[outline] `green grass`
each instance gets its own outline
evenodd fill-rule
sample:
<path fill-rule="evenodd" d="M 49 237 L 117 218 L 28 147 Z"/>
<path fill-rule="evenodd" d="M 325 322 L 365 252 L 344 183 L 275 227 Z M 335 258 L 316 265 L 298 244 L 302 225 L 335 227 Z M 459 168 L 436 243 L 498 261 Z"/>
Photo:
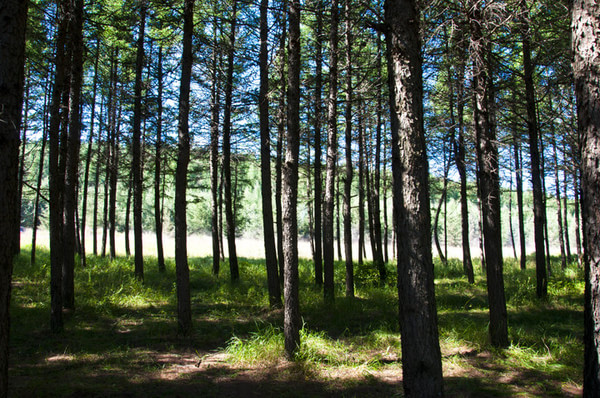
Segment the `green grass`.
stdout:
<path fill-rule="evenodd" d="M 300 260 L 300 295 L 303 324 L 300 349 L 294 362 L 284 360 L 282 310 L 269 310 L 264 261 L 240 259 L 241 281 L 231 283 L 226 261 L 219 276 L 213 276 L 211 258 L 189 259 L 194 329 L 190 337 L 177 336 L 174 261 L 167 261 L 167 272 L 158 273 L 155 258 L 145 258 L 145 281 L 134 279 L 132 258 L 109 259 L 89 256 L 87 269 L 76 269 L 76 311 L 65 314 L 65 332 L 53 335 L 49 330 L 49 252 L 38 249 L 38 265 L 30 266 L 26 249 L 15 263 L 12 308 L 10 396 L 171 396 L 195 394 L 236 396 L 247 390 L 258 396 L 401 396 L 401 343 L 398 326 L 395 267 L 388 265 L 390 279 L 382 287 L 372 263 L 356 266 L 356 298 L 344 298 L 344 264 L 336 264 L 336 302 L 325 306 L 321 291 L 313 284 L 312 261 Z M 436 298 L 446 391 L 448 396 L 567 396 L 581 393 L 583 353 L 582 342 L 583 272 L 572 263 L 562 272 L 558 259 L 552 258 L 554 272 L 549 281 L 549 297 L 545 301 L 535 298 L 535 270 L 531 258 L 527 270 L 521 271 L 513 259 L 506 259 L 504 275 L 508 310 L 510 348 L 500 350 L 489 346 L 486 281 L 477 262 L 475 284 L 469 284 L 463 275 L 461 262 L 451 259 L 445 268 L 436 259 Z"/>

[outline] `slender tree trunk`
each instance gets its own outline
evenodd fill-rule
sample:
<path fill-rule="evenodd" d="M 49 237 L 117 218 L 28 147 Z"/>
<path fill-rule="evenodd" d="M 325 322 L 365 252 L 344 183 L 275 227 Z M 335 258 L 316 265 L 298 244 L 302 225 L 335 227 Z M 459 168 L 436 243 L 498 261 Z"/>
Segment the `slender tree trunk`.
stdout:
<path fill-rule="evenodd" d="M 323 216 L 323 243 L 324 295 L 325 301 L 332 302 L 335 296 L 334 289 L 334 211 L 335 189 L 335 172 L 337 160 L 337 95 L 338 73 L 337 67 L 338 59 L 338 23 L 339 17 L 338 4 L 338 0 L 332 0 L 331 7 L 330 44 L 329 75 L 329 84 L 328 111 L 327 120 L 328 128 L 325 189 Z"/>
<path fill-rule="evenodd" d="M 513 137 L 513 147 L 515 160 L 516 182 L 517 203 L 520 249 L 520 267 L 522 270 L 526 269 L 527 258 L 526 257 L 526 242 L 525 238 L 523 202 L 523 184 L 521 162 L 520 164 L 521 155 L 520 138 L 515 129 Z"/>
<path fill-rule="evenodd" d="M 51 300 L 50 329 L 54 334 L 63 331 L 63 324 L 62 309 L 63 305 L 62 288 L 62 269 L 64 257 L 63 234 L 64 188 L 64 170 L 61 170 L 60 154 L 61 140 L 61 102 L 67 88 L 67 66 L 65 48 L 67 36 L 69 4 L 68 0 L 61 0 L 57 2 L 58 12 L 55 64 L 55 79 L 50 110 L 49 143 L 49 166 L 50 180 L 49 184 L 50 194 L 50 240 L 51 262 L 50 292 Z"/>
<path fill-rule="evenodd" d="M 111 138 L 111 163 L 109 182 L 110 187 L 109 200 L 109 239 L 110 257 L 112 261 L 116 258 L 116 203 L 117 193 L 118 171 L 119 164 L 120 140 L 120 133 L 121 105 L 119 104 L 118 116 L 115 113 L 113 123 L 113 132 Z M 116 108 L 112 111 L 116 113 Z"/>
<path fill-rule="evenodd" d="M 563 157 L 563 182 L 562 186 L 563 190 L 563 215 L 564 233 L 564 237 L 566 253 L 567 261 L 570 262 L 572 256 L 569 235 L 568 210 L 568 181 L 567 166 L 566 162 Z M 565 145 L 563 140 L 563 156 L 566 157 L 566 150 Z"/>
<path fill-rule="evenodd" d="M 292 359 L 300 344 L 300 337 L 299 333 L 301 324 L 299 308 L 299 290 L 297 231 L 297 211 L 298 166 L 300 135 L 300 71 L 301 67 L 300 58 L 300 0 L 292 0 L 288 9 L 289 21 L 289 53 L 287 103 L 287 140 L 286 159 L 283 174 L 283 228 L 284 286 L 284 326 L 285 348 L 287 357 Z"/>
<path fill-rule="evenodd" d="M 102 136 L 102 126 L 100 123 L 98 131 L 98 143 L 96 151 L 97 152 L 94 171 L 94 189 L 93 210 L 92 233 L 93 252 L 94 256 L 98 256 L 98 241 L 97 237 L 98 217 L 99 192 L 100 176 L 100 164 L 99 160 L 101 156 L 101 152 L 102 142 L 101 140 Z M 104 100 L 101 103 L 100 115 L 99 120 L 103 120 L 104 106 Z"/>
<path fill-rule="evenodd" d="M 190 155 L 190 143 L 188 119 L 189 115 L 189 100 L 193 58 L 192 49 L 194 0 L 184 0 L 184 16 L 183 45 L 181 63 L 181 78 L 179 104 L 178 131 L 178 152 L 176 173 L 175 212 L 175 250 L 178 326 L 179 333 L 185 336 L 189 335 L 192 327 L 188 261 L 187 256 L 187 225 L 186 204 L 187 174 Z"/>
<path fill-rule="evenodd" d="M 261 148 L 261 187 L 264 242 L 270 307 L 281 307 L 281 294 L 279 282 L 277 260 L 273 222 L 273 213 L 271 197 L 272 190 L 271 185 L 271 152 L 269 118 L 269 108 L 268 93 L 269 89 L 268 62 L 268 0 L 261 0 L 260 11 L 260 83 L 259 101 Z"/>
<path fill-rule="evenodd" d="M 131 170 L 127 180 L 127 197 L 125 211 L 125 225 L 124 230 L 125 252 L 127 257 L 131 257 L 130 240 L 130 222 L 131 208 L 132 186 L 132 175 Z"/>
<path fill-rule="evenodd" d="M 231 125 L 233 78 L 235 43 L 237 16 L 237 0 L 234 0 L 232 14 L 228 47 L 227 64 L 227 73 L 225 91 L 225 103 L 223 129 L 223 162 L 224 184 L 225 208 L 229 263 L 231 280 L 236 282 L 239 278 L 239 272 L 236 245 L 236 222 L 234 217 L 232 184 L 231 179 L 231 136 L 232 130 Z"/>
<path fill-rule="evenodd" d="M 40 207 L 39 203 L 41 195 L 41 188 L 45 167 L 45 151 L 48 139 L 48 91 L 49 91 L 47 83 L 44 98 L 44 107 L 43 126 L 41 147 L 37 180 L 33 222 L 32 229 L 31 254 L 30 261 L 33 266 L 36 262 L 36 251 L 37 229 L 39 224 L 40 212 Z"/>
<path fill-rule="evenodd" d="M 323 207 L 322 198 L 322 173 L 321 169 L 322 155 L 321 145 L 322 145 L 321 131 L 322 123 L 322 87 L 323 83 L 322 70 L 323 56 L 322 51 L 323 29 L 323 19 L 322 15 L 324 7 L 322 0 L 317 0 L 315 43 L 315 76 L 314 138 L 315 159 L 314 166 L 314 224 L 315 242 L 314 257 L 315 283 L 319 286 L 323 284 L 323 264 L 322 211 Z"/>
<path fill-rule="evenodd" d="M 25 152 L 27 141 L 28 114 L 29 108 L 29 83 L 24 88 L 23 100 L 24 106 L 21 124 L 21 135 L 20 148 L 21 152 L 19 156 L 18 177 L 18 188 L 16 209 L 16 213 L 18 218 L 14 233 L 14 251 L 15 255 L 19 255 L 21 248 L 21 230 L 22 198 L 25 170 Z M 26 74 L 25 81 L 29 81 L 29 68 Z"/>
<path fill-rule="evenodd" d="M 480 192 L 482 204 L 482 220 L 484 247 L 490 316 L 489 331 L 492 345 L 499 347 L 506 347 L 508 343 L 506 302 L 504 290 L 500 206 L 500 194 L 498 153 L 497 142 L 494 130 L 490 125 L 488 89 L 491 76 L 487 76 L 484 41 L 481 25 L 483 21 L 483 16 L 479 5 L 474 3 L 469 12 L 472 33 L 471 44 L 473 63 L 474 114 L 474 122 L 477 145 L 476 150 L 479 169 Z"/>
<path fill-rule="evenodd" d="M 572 3 L 572 29 L 573 67 L 577 105 L 578 132 L 581 145 L 582 209 L 584 235 L 585 263 L 584 345 L 584 370 L 583 397 L 597 397 L 600 393 L 600 302 L 597 298 L 600 294 L 600 176 L 599 168 L 600 146 L 600 95 L 598 88 L 600 84 L 600 72 L 598 68 L 598 61 L 600 57 L 600 3 L 592 0 L 577 0 Z"/>
<path fill-rule="evenodd" d="M 157 110 L 155 154 L 154 187 L 154 209 L 155 227 L 157 246 L 157 263 L 159 272 L 165 272 L 166 268 L 164 259 L 163 238 L 163 214 L 161 204 L 161 183 L 162 143 L 163 106 L 163 51 L 162 44 L 159 44 L 157 66 L 157 82 L 158 86 L 157 101 Z"/>
<path fill-rule="evenodd" d="M 396 211 L 398 236 L 398 262 L 397 266 L 400 328 L 402 338 L 403 388 L 406 396 L 443 396 L 443 387 L 441 357 L 438 334 L 431 242 L 430 202 L 428 184 L 428 167 L 423 119 L 423 91 L 421 46 L 419 34 L 419 15 L 414 0 L 387 0 L 384 4 L 389 72 L 392 143 L 393 147 L 394 205 Z"/>
<path fill-rule="evenodd" d="M 336 228 L 337 244 L 338 260 L 341 261 L 343 257 L 342 256 L 341 242 L 342 238 L 340 227 L 341 220 L 340 211 L 341 207 L 340 202 L 341 191 L 340 186 L 341 176 L 337 174 L 336 183 Z M 335 168 L 337 169 L 338 164 Z"/>
<path fill-rule="evenodd" d="M 346 297 L 354 297 L 354 277 L 352 249 L 352 230 L 351 207 L 351 196 L 353 172 L 352 155 L 352 103 L 353 99 L 352 80 L 352 69 L 351 65 L 352 59 L 352 43 L 350 17 L 350 0 L 345 0 L 344 4 L 346 21 L 345 25 L 346 63 L 346 90 L 345 97 L 346 101 L 345 114 L 345 159 L 346 163 L 344 185 L 344 210 L 343 212 L 345 261 L 346 271 Z M 359 246 L 359 252 L 363 248 Z"/>
<path fill-rule="evenodd" d="M 543 217 L 544 237 L 545 257 L 546 263 L 547 275 L 552 275 L 550 252 L 549 239 L 548 227 L 547 212 L 547 193 L 545 175 L 545 145 L 543 141 L 543 134 L 540 134 L 539 137 L 540 161 L 540 176 L 542 184 L 542 189 Z"/>
<path fill-rule="evenodd" d="M 141 136 L 141 126 L 142 110 L 141 106 L 142 94 L 142 76 L 145 54 L 144 47 L 146 16 L 146 10 L 147 6 L 145 0 L 139 0 L 140 12 L 139 26 L 137 42 L 135 83 L 134 92 L 134 102 L 132 148 L 133 154 L 132 160 L 133 194 L 134 240 L 134 273 L 137 278 L 143 280 L 144 276 L 144 268 L 142 234 L 143 234 L 142 219 L 143 179 Z"/>
<path fill-rule="evenodd" d="M 219 174 L 219 169 L 218 165 L 219 161 L 219 111 L 220 93 L 218 81 L 218 45 L 217 41 L 218 33 L 218 27 L 216 15 L 213 21 L 213 39 L 211 80 L 211 122 L 210 163 L 211 185 L 212 212 L 211 221 L 212 247 L 213 260 L 212 269 L 213 275 L 218 276 L 220 271 L 219 220 L 219 200 L 218 196 Z"/>
<path fill-rule="evenodd" d="M 282 192 L 282 178 L 284 143 L 285 138 L 286 116 L 286 43 L 287 33 L 286 22 L 288 4 L 287 6 L 287 0 L 283 0 L 282 9 L 280 18 L 281 30 L 281 34 L 279 40 L 279 60 L 280 68 L 279 72 L 280 90 L 278 108 L 279 108 L 278 123 L 278 136 L 276 148 L 276 186 L 275 190 L 277 234 L 277 251 L 278 255 L 280 283 L 283 284 L 284 280 L 283 241 Z"/>
<path fill-rule="evenodd" d="M 579 176 L 576 168 L 575 167 L 573 172 L 574 188 L 575 212 L 575 220 L 576 224 L 575 229 L 576 244 L 578 261 L 578 266 L 581 268 L 583 264 L 583 260 L 581 232 L 580 214 L 581 194 L 579 186 Z"/>
<path fill-rule="evenodd" d="M 88 137 L 84 177 L 82 207 L 81 224 L 81 250 L 82 254 L 80 260 L 82 268 L 86 268 L 86 248 L 85 244 L 86 238 L 87 202 L 89 182 L 89 176 L 93 150 L 95 118 L 95 113 L 97 93 L 98 70 L 100 54 L 100 43 L 98 39 L 96 46 L 96 50 L 94 66 L 93 88 L 91 108 L 90 123 L 90 129 Z"/>
<path fill-rule="evenodd" d="M 561 267 L 563 270 L 566 269 L 567 264 L 567 260 L 565 250 L 564 237 L 563 230 L 562 207 L 560 187 L 559 174 L 558 161 L 558 157 L 556 145 L 556 138 L 553 131 L 551 136 L 553 151 L 553 156 L 555 176 L 555 189 L 557 208 L 557 218 L 558 232 L 559 242 L 561 257 Z"/>
<path fill-rule="evenodd" d="M 445 201 L 446 196 L 447 192 L 447 183 L 448 165 L 445 165 L 443 180 L 443 185 L 435 215 L 434 224 L 434 238 L 437 251 L 441 261 L 444 266 L 448 265 L 444 250 L 442 251 L 439 239 L 439 216 L 441 211 L 442 205 Z"/>
<path fill-rule="evenodd" d="M 545 266 L 544 235 L 544 227 L 545 209 L 542 188 L 542 176 L 540 168 L 539 135 L 535 104 L 535 97 L 533 77 L 534 69 L 531 59 L 530 39 L 526 0 L 521 0 L 522 24 L 523 62 L 526 100 L 528 135 L 529 133 L 529 146 L 531 162 L 531 175 L 533 191 L 534 217 L 534 233 L 536 253 L 536 293 L 539 298 L 543 298 L 547 296 L 547 275 Z"/>
<path fill-rule="evenodd" d="M 19 228 L 18 198 L 19 146 L 19 131 L 21 123 L 22 114 L 25 50 L 25 30 L 27 23 L 28 1 L 18 1 L 14 2 L 4 2 L 0 8 L 0 19 L 2 23 L 0 30 L 0 104 L 2 115 L 0 119 L 0 187 L 0 208 L 4 214 L 0 218 L 0 258 L 0 397 L 8 397 L 9 342 L 10 322 L 9 315 L 13 266 L 14 248 L 5 242 L 13 242 L 14 236 Z"/>

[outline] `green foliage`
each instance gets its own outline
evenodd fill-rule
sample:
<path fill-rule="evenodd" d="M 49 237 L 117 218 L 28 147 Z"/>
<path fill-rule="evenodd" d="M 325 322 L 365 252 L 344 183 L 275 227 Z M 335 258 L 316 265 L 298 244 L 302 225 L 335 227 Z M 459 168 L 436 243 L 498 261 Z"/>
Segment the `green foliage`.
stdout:
<path fill-rule="evenodd" d="M 68 395 L 83 391 L 93 395 L 108 388 L 110 394 L 119 395 L 131 387 L 128 378 L 138 379 L 136 386 L 152 396 L 173 390 L 173 385 L 158 387 L 153 383 L 161 372 L 178 368 L 157 358 L 195 352 L 200 363 L 215 354 L 225 354 L 229 364 L 239 369 L 283 369 L 279 376 L 300 380 L 335 380 L 337 374 L 354 375 L 340 386 L 334 383 L 328 393 L 359 386 L 369 392 L 380 371 L 398 375 L 401 371 L 401 346 L 398 325 L 395 268 L 388 264 L 391 280 L 381 287 L 371 262 L 356 267 L 356 298 L 343 298 L 344 263 L 336 263 L 336 301 L 329 306 L 323 302 L 322 291 L 313 284 L 312 261 L 300 261 L 300 294 L 303 323 L 300 348 L 291 369 L 284 359 L 282 323 L 282 310 L 269 310 L 264 261 L 240 259 L 241 281 L 230 283 L 226 262 L 219 277 L 212 274 L 211 258 L 189 258 L 194 328 L 191 338 L 182 339 L 177 336 L 174 263 L 167 259 L 167 272 L 158 273 L 155 258 L 147 258 L 144 282 L 133 277 L 133 259 L 118 258 L 114 261 L 89 255 L 88 267 L 76 271 L 76 311 L 67 315 L 64 335 L 53 335 L 48 332 L 49 293 L 49 252 L 39 249 L 37 266 L 30 266 L 27 248 L 16 259 L 14 277 L 11 342 L 13 349 L 12 387 L 15 397 L 35 387 L 39 396 Z M 505 261 L 505 279 L 511 346 L 505 350 L 495 350 L 488 342 L 487 294 L 484 274 L 476 264 L 476 282 L 470 285 L 462 273 L 462 262 L 451 258 L 446 266 L 435 260 L 435 285 L 440 339 L 444 368 L 460 377 L 449 377 L 446 382 L 448 394 L 498 395 L 509 396 L 519 392 L 529 395 L 561 394 L 564 384 L 577 388 L 581 384 L 583 275 L 574 262 L 562 272 L 558 258 L 552 258 L 553 273 L 549 281 L 549 300 L 543 301 L 536 299 L 533 266 L 522 272 L 511 258 Z M 51 393 L 48 386 L 48 374 L 53 370 L 65 375 L 66 380 Z M 508 386 L 492 380 L 513 374 L 514 383 Z M 384 395 L 393 395 L 396 387 L 387 386 Z M 194 382 L 205 383 L 202 372 Z"/>

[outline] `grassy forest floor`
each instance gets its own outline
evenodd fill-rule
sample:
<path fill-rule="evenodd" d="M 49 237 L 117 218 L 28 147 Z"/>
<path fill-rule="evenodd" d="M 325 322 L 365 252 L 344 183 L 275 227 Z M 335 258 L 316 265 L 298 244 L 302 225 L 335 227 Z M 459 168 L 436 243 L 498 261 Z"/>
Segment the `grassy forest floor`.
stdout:
<path fill-rule="evenodd" d="M 133 278 L 133 259 L 121 257 L 114 261 L 90 256 L 87 269 L 76 269 L 76 310 L 65 314 L 65 331 L 54 336 L 49 329 L 49 252 L 38 251 L 38 265 L 30 266 L 27 248 L 16 260 L 13 283 L 9 394 L 13 397 L 164 397 L 168 396 L 237 397 L 385 397 L 402 396 L 402 368 L 394 267 L 387 265 L 392 277 L 386 286 L 377 286 L 377 274 L 370 263 L 356 267 L 356 299 L 343 298 L 343 264 L 336 265 L 337 297 L 332 307 L 323 304 L 321 291 L 312 284 L 311 261 L 300 261 L 300 295 L 303 320 L 302 343 L 296 362 L 283 359 L 282 311 L 268 309 L 264 261 L 240 260 L 241 281 L 231 284 L 226 262 L 219 277 L 211 275 L 211 258 L 190 258 L 194 333 L 188 338 L 177 337 L 174 262 L 167 262 L 167 273 L 158 273 L 155 258 L 145 258 L 145 282 Z M 489 346 L 486 285 L 479 266 L 475 285 L 467 284 L 460 262 L 452 259 L 447 267 L 436 263 L 436 293 L 446 396 L 457 397 L 512 396 L 580 396 L 582 392 L 583 342 L 583 272 L 574 265 L 561 272 L 558 261 L 553 263 L 555 273 L 550 277 L 548 301 L 536 300 L 533 262 L 525 272 L 517 269 L 513 260 L 505 261 L 505 280 L 511 347 L 501 350 Z"/>

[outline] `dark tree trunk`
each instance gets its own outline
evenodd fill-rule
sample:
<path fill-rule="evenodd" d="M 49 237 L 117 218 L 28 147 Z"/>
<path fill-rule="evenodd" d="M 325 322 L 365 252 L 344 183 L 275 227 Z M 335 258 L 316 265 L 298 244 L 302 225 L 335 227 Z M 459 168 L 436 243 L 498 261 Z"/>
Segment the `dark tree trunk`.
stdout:
<path fill-rule="evenodd" d="M 536 254 L 536 289 L 537 297 L 542 298 L 547 297 L 547 283 L 546 262 L 544 244 L 544 227 L 545 209 L 542 188 L 542 177 L 540 169 L 539 136 L 535 102 L 535 97 L 533 77 L 534 69 L 531 59 L 530 38 L 527 10 L 525 0 L 522 0 L 521 4 L 522 20 L 522 34 L 524 78 L 526 99 L 527 123 L 529 138 L 529 147 L 531 162 L 531 174 L 533 194 L 534 214 L 534 234 Z"/>
<path fill-rule="evenodd" d="M 542 205 L 544 210 L 543 213 L 543 220 L 544 240 L 546 267 L 547 276 L 552 274 L 550 253 L 549 238 L 548 228 L 547 211 L 546 213 L 547 205 L 547 191 L 546 187 L 545 170 L 545 145 L 543 139 L 543 134 L 539 134 L 539 139 L 540 161 L 540 176 L 542 184 Z M 536 108 L 536 114 L 537 112 L 537 106 Z"/>
<path fill-rule="evenodd" d="M 553 152 L 553 157 L 555 176 L 555 190 L 557 209 L 557 220 L 559 243 L 560 250 L 561 256 L 561 268 L 566 270 L 567 262 L 565 250 L 563 227 L 561 195 L 559 174 L 558 157 L 556 145 L 556 141 L 555 132 L 551 132 L 551 136 Z"/>
<path fill-rule="evenodd" d="M 281 307 L 281 293 L 278 274 L 277 256 L 275 244 L 275 236 L 273 224 L 273 213 L 271 195 L 272 191 L 271 184 L 271 151 L 269 121 L 269 108 L 268 93 L 269 89 L 268 76 L 268 0 L 261 0 L 260 11 L 260 53 L 259 57 L 260 69 L 259 115 L 260 119 L 261 155 L 261 186 L 264 240 L 266 266 L 270 307 Z"/>
<path fill-rule="evenodd" d="M 346 21 L 345 25 L 346 63 L 346 89 L 345 98 L 346 102 L 345 113 L 345 160 L 346 162 L 344 184 L 344 208 L 343 212 L 345 264 L 346 270 L 346 297 L 354 297 L 354 277 L 352 249 L 352 230 L 351 207 L 351 196 L 353 172 L 352 155 L 352 98 L 353 94 L 352 85 L 352 70 L 351 65 L 352 59 L 351 52 L 352 44 L 350 18 L 350 0 L 345 0 L 345 15 Z M 358 250 L 362 250 L 361 246 Z"/>
<path fill-rule="evenodd" d="M 163 272 L 166 270 L 164 258 L 163 239 L 163 213 L 161 205 L 161 199 L 164 194 L 161 194 L 161 174 L 162 152 L 162 135 L 163 113 L 163 51 L 162 44 L 159 44 L 157 66 L 157 81 L 158 85 L 157 102 L 157 117 L 155 150 L 154 191 L 154 204 L 155 228 L 157 244 L 157 262 L 159 272 Z"/>
<path fill-rule="evenodd" d="M 224 184 L 226 226 L 228 247 L 228 254 L 231 280 L 236 282 L 239 278 L 239 272 L 236 245 L 236 224 L 233 206 L 233 191 L 231 179 L 231 135 L 232 131 L 231 124 L 232 102 L 235 41 L 237 17 L 237 0 L 234 0 L 231 21 L 228 47 L 227 64 L 227 73 L 225 91 L 225 103 L 223 127 L 223 162 Z"/>
<path fill-rule="evenodd" d="M 113 111 L 113 131 L 111 135 L 111 140 L 110 144 L 111 148 L 110 172 L 109 181 L 110 190 L 109 195 L 109 241 L 110 259 L 113 260 L 116 258 L 116 206 L 117 190 L 118 174 L 120 145 L 120 127 L 121 105 L 119 104 L 118 116 L 117 114 L 116 105 Z"/>
<path fill-rule="evenodd" d="M 280 90 L 278 108 L 278 130 L 276 150 L 276 186 L 275 191 L 277 235 L 277 247 L 280 283 L 283 284 L 284 272 L 283 249 L 283 229 L 282 206 L 282 179 L 283 157 L 286 121 L 286 71 L 285 67 L 286 61 L 286 43 L 287 31 L 286 27 L 287 5 L 287 0 L 283 0 L 282 8 L 280 17 L 281 33 L 279 40 L 279 63 L 280 67 L 279 74 Z"/>
<path fill-rule="evenodd" d="M 583 258 L 581 236 L 580 210 L 581 200 L 580 202 L 581 194 L 579 184 L 579 176 L 576 168 L 574 168 L 573 176 L 574 184 L 575 215 L 576 227 L 575 225 L 576 238 L 576 242 L 578 262 L 578 266 L 581 267 L 583 264 Z"/>
<path fill-rule="evenodd" d="M 292 0 L 288 9 L 289 21 L 289 50 L 287 104 L 287 140 L 286 159 L 283 174 L 283 240 L 284 274 L 284 331 L 286 356 L 291 360 L 300 344 L 300 332 L 301 321 L 299 309 L 299 296 L 298 253 L 297 238 L 298 234 L 297 219 L 297 201 L 299 150 L 300 134 L 300 51 L 300 0 Z"/>
<path fill-rule="evenodd" d="M 93 89 L 91 106 L 90 127 L 88 138 L 84 176 L 82 205 L 81 226 L 81 250 L 82 254 L 80 258 L 81 267 L 86 268 L 86 248 L 85 244 L 86 238 L 87 202 L 88 195 L 89 179 L 90 167 L 93 153 L 95 117 L 95 112 L 97 93 L 98 70 L 100 54 L 100 43 L 98 39 L 96 46 L 96 51 L 94 65 Z"/>
<path fill-rule="evenodd" d="M 563 182 L 562 186 L 563 190 L 563 213 L 564 235 L 565 246 L 567 261 L 570 262 L 572 256 L 569 235 L 568 210 L 568 193 L 567 195 L 568 187 L 568 179 L 566 159 L 563 162 Z M 566 150 L 564 140 L 563 143 L 563 152 L 566 157 Z"/>
<path fill-rule="evenodd" d="M 449 169 L 448 165 L 444 165 L 443 185 L 438 204 L 435 214 L 434 223 L 434 238 L 437 251 L 441 261 L 444 266 L 448 265 L 446 256 L 445 255 L 445 251 L 442 251 L 439 240 L 439 216 L 441 211 L 442 205 L 445 201 L 446 196 L 447 192 L 447 177 Z"/>
<path fill-rule="evenodd" d="M 23 112 L 21 124 L 21 135 L 20 148 L 21 152 L 19 156 L 18 177 L 18 186 L 16 212 L 18 219 L 15 226 L 13 248 L 14 246 L 14 254 L 19 255 L 21 248 L 21 230 L 22 198 L 25 169 L 25 152 L 27 141 L 27 129 L 29 105 L 29 83 L 24 88 L 23 101 Z M 25 77 L 25 81 L 29 81 L 29 71 Z"/>
<path fill-rule="evenodd" d="M 322 88 L 323 82 L 322 73 L 323 53 L 322 55 L 323 23 L 323 0 L 317 0 L 315 55 L 315 96 L 314 101 L 315 105 L 314 112 L 314 146 L 315 150 L 314 179 L 314 231 L 315 237 L 313 261 L 314 259 L 315 283 L 319 286 L 323 284 L 323 260 L 322 217 L 322 173 L 321 169 L 322 155 L 321 145 L 322 145 L 321 133 L 322 121 Z"/>
<path fill-rule="evenodd" d="M 139 28 L 137 41 L 135 85 L 134 90 L 134 108 L 133 117 L 132 156 L 133 192 L 134 238 L 134 273 L 137 278 L 143 280 L 144 276 L 144 268 L 142 236 L 143 231 L 142 226 L 142 208 L 143 186 L 142 152 L 141 143 L 141 125 L 142 111 L 141 107 L 142 93 L 142 76 L 144 61 L 144 44 L 146 17 L 146 4 L 145 0 L 139 0 L 140 11 Z"/>
<path fill-rule="evenodd" d="M 597 298 L 600 294 L 600 176 L 599 168 L 600 158 L 600 95 L 598 88 L 600 84 L 600 72 L 598 68 L 598 61 L 600 54 L 600 3 L 592 0 L 577 0 L 572 3 L 572 45 L 574 56 L 573 60 L 579 139 L 581 144 L 582 202 L 583 229 L 585 256 L 584 352 L 584 372 L 583 397 L 597 397 L 600 393 L 600 302 Z"/>
<path fill-rule="evenodd" d="M 398 285 L 400 328 L 402 339 L 403 385 L 405 396 L 443 396 L 443 386 L 441 357 L 438 334 L 431 242 L 430 202 L 428 184 L 428 167 L 423 120 L 423 94 L 421 44 L 419 34 L 419 16 L 414 0 L 387 0 L 384 5 L 387 40 L 392 141 L 393 148 L 394 206 L 396 210 L 398 242 Z"/>
<path fill-rule="evenodd" d="M 189 335 L 192 327 L 188 261 L 187 256 L 187 224 L 186 205 L 187 175 L 190 153 L 190 143 L 188 119 L 189 115 L 189 100 L 193 58 L 192 50 L 193 28 L 193 18 L 194 0 L 184 0 L 184 10 L 183 47 L 182 51 L 178 127 L 178 153 L 176 173 L 175 212 L 175 244 L 176 280 L 177 298 L 178 332 L 185 336 Z"/>
<path fill-rule="evenodd" d="M 125 225 L 124 230 L 125 252 L 126 256 L 130 257 L 131 253 L 130 244 L 130 219 L 131 211 L 132 185 L 132 172 L 130 171 L 127 181 L 127 197 L 125 209 Z"/>
<path fill-rule="evenodd" d="M 517 203 L 520 251 L 520 267 L 522 270 L 526 269 L 526 250 L 524 222 L 523 199 L 523 183 L 521 163 L 520 161 L 521 157 L 520 135 L 515 131 L 513 137 L 513 147 L 515 160 L 516 182 Z"/>
<path fill-rule="evenodd" d="M 218 67 L 218 45 L 217 41 L 218 35 L 218 27 L 216 16 L 213 20 L 213 38 L 211 80 L 211 121 L 210 127 L 211 131 L 210 152 L 211 197 L 212 203 L 211 225 L 213 265 L 212 263 L 212 271 L 213 275 L 218 276 L 220 271 L 219 218 L 219 200 L 218 196 L 219 174 L 219 170 L 218 166 L 219 160 L 219 111 L 220 93 L 218 81 L 219 74 L 217 69 Z"/>
<path fill-rule="evenodd" d="M 25 32 L 28 2 L 23 1 L 4 2 L 0 10 L 0 20 L 3 21 L 0 30 L 0 104 L 2 104 L 2 117 L 0 117 L 0 187 L 0 207 L 4 215 L 0 218 L 0 250 L 0 397 L 8 397 L 8 366 L 10 319 L 9 314 L 14 251 L 12 246 L 4 243 L 13 241 L 15 232 L 19 229 L 18 196 L 19 148 L 19 132 L 22 114 L 23 90 L 25 54 Z"/>
<path fill-rule="evenodd" d="M 93 252 L 94 256 L 98 256 L 98 241 L 97 237 L 98 217 L 99 192 L 100 176 L 100 166 L 101 148 L 102 144 L 101 140 L 102 136 L 102 125 L 100 122 L 98 132 L 98 143 L 96 151 L 97 154 L 95 163 L 96 165 L 94 169 L 94 189 L 93 210 L 92 233 Z M 101 103 L 100 115 L 99 120 L 103 120 L 104 104 L 104 100 Z"/>
<path fill-rule="evenodd" d="M 36 262 L 36 251 L 37 229 L 39 224 L 40 212 L 40 208 L 39 203 L 41 195 L 41 189 L 45 166 L 45 151 L 47 143 L 48 129 L 48 90 L 49 83 L 45 86 L 44 106 L 43 129 L 38 172 L 36 188 L 36 192 L 32 230 L 31 253 L 30 261 L 33 266 Z"/>
<path fill-rule="evenodd" d="M 463 252 L 463 268 L 469 282 L 474 284 L 474 271 L 471 257 L 470 242 L 470 233 L 468 207 L 467 176 L 466 170 L 465 149 L 464 109 L 466 98 L 464 93 L 465 79 L 465 66 L 464 57 L 466 53 L 464 47 L 466 44 L 464 38 L 461 37 L 459 43 L 461 47 L 459 55 L 458 73 L 457 80 L 457 106 L 458 136 L 456 144 L 455 159 L 456 166 L 459 174 L 460 182 L 461 229 L 461 236 Z"/>
<path fill-rule="evenodd" d="M 57 2 L 58 12 L 58 28 L 56 42 L 55 67 L 55 79 L 50 110 L 49 143 L 49 167 L 50 213 L 49 217 L 50 225 L 51 274 L 50 287 L 51 303 L 50 326 L 52 332 L 57 333 L 63 331 L 63 324 L 62 309 L 63 305 L 62 288 L 62 269 L 64 257 L 63 234 L 64 184 L 64 170 L 60 168 L 61 126 L 62 113 L 61 108 L 61 103 L 67 89 L 67 66 L 65 50 L 67 35 L 69 4 L 68 0 L 61 0 Z"/>
<path fill-rule="evenodd" d="M 338 73 L 337 69 L 338 57 L 338 0 L 332 0 L 331 9 L 330 44 L 329 75 L 329 89 L 327 122 L 328 126 L 325 191 L 323 215 L 323 240 L 324 296 L 325 300 L 330 302 L 334 300 L 334 212 L 335 188 L 335 172 L 337 160 L 337 95 Z"/>
<path fill-rule="evenodd" d="M 481 25 L 483 21 L 482 13 L 479 5 L 474 4 L 469 13 L 471 28 L 471 44 L 473 63 L 474 122 L 477 144 L 476 148 L 479 173 L 480 193 L 482 205 L 482 222 L 488 293 L 489 310 L 490 316 L 489 331 L 492 345 L 505 348 L 508 344 L 507 325 L 507 316 L 503 278 L 503 269 L 500 206 L 500 195 L 498 153 L 497 142 L 494 130 L 490 124 L 489 97 L 488 89 L 490 85 L 488 81 L 492 76 L 487 76 L 484 41 Z"/>

